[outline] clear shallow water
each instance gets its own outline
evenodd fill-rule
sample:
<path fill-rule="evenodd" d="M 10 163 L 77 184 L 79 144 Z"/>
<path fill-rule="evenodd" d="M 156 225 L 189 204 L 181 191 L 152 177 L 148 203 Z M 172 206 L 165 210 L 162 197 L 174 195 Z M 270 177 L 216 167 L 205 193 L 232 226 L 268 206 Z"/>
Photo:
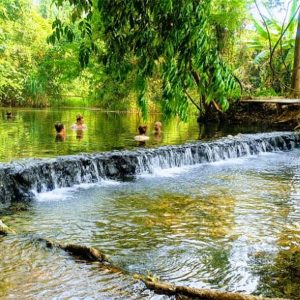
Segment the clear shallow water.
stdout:
<path fill-rule="evenodd" d="M 26 211 L 7 210 L 1 212 L 0 218 L 22 235 L 0 238 L 1 257 L 0 266 L 0 297 L 33 299 L 71 298 L 112 299 L 156 299 L 161 297 L 144 290 L 142 286 L 133 282 L 129 275 L 112 274 L 96 265 L 78 262 L 59 250 L 49 251 L 39 244 L 31 241 L 30 236 L 39 236 L 96 247 L 110 255 L 113 262 L 131 273 L 135 272 L 144 274 L 150 271 L 165 281 L 197 287 L 206 287 L 231 291 L 300 298 L 300 284 L 297 275 L 284 259 L 295 253 L 295 247 L 300 247 L 300 178 L 299 149 L 290 152 L 270 153 L 255 157 L 238 159 L 189 167 L 158 171 L 152 175 L 139 176 L 128 182 L 103 182 L 98 185 L 87 185 L 40 194 Z"/>
<path fill-rule="evenodd" d="M 196 117 L 192 116 L 189 122 L 183 123 L 176 120 L 171 120 L 167 122 L 163 122 L 163 133 L 160 137 L 156 137 L 152 134 L 154 122 L 161 119 L 161 115 L 150 115 L 148 122 L 143 122 L 137 114 L 129 114 L 107 113 L 98 110 L 76 109 L 48 109 L 40 110 L 16 109 L 12 110 L 12 118 L 6 118 L 7 109 L 0 109 L 0 161 L 8 161 L 20 158 L 35 157 L 51 157 L 61 155 L 74 154 L 84 152 L 90 152 L 109 151 L 115 149 L 128 149 L 140 146 L 133 138 L 137 133 L 137 127 L 141 124 L 147 123 L 148 127 L 148 133 L 150 140 L 146 143 L 145 147 L 154 147 L 162 145 L 179 144 L 192 140 L 197 140 L 201 138 L 217 137 L 229 134 L 245 133 L 261 131 L 266 131 L 263 128 L 234 126 L 221 128 L 216 125 L 209 124 L 209 128 L 199 127 L 196 121 Z M 79 134 L 75 131 L 71 131 L 71 125 L 75 122 L 76 116 L 79 112 L 83 114 L 88 128 L 85 132 Z M 56 141 L 55 136 L 54 124 L 58 121 L 64 123 L 67 131 L 67 135 L 65 141 Z"/>

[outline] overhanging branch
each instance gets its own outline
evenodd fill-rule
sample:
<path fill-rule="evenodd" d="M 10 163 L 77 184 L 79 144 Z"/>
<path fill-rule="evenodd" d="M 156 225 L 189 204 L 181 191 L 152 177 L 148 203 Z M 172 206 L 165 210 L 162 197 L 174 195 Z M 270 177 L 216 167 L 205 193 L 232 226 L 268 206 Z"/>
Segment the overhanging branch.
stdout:
<path fill-rule="evenodd" d="M 185 93 L 188 98 L 196 107 L 200 112 L 201 110 L 200 106 L 196 103 L 196 102 L 189 94 L 186 90 Z"/>

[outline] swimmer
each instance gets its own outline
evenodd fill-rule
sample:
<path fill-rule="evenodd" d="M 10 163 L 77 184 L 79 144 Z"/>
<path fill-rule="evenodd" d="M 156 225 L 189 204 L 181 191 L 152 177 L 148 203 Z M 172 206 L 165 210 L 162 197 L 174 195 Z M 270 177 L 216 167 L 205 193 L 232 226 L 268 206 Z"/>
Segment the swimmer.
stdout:
<path fill-rule="evenodd" d="M 147 126 L 146 125 L 142 125 L 138 127 L 139 135 L 138 135 L 133 138 L 137 141 L 144 141 L 149 140 L 149 136 L 146 136 L 147 128 Z"/>

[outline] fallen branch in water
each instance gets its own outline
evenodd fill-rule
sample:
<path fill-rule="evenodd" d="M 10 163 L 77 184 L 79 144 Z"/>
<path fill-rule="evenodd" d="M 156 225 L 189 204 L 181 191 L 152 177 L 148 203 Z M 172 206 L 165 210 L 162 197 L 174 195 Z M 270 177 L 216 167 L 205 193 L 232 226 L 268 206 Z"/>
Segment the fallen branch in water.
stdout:
<path fill-rule="evenodd" d="M 44 238 L 39 237 L 39 238 L 34 237 L 33 240 L 39 242 L 45 243 L 47 248 L 58 248 L 63 250 L 67 252 L 74 257 L 90 262 L 98 262 L 102 264 L 106 268 L 115 273 L 127 273 L 123 270 L 113 265 L 109 260 L 107 256 L 96 248 L 90 247 L 84 245 L 72 244 L 64 244 Z M 17 233 L 6 225 L 0 220 L 0 235 L 16 234 Z"/>
<path fill-rule="evenodd" d="M 133 277 L 138 280 L 142 281 L 148 289 L 153 290 L 156 294 L 172 295 L 179 299 L 188 299 L 211 300 L 285 300 L 281 298 L 267 298 L 230 292 L 226 292 L 207 289 L 201 289 L 182 286 L 178 286 L 159 282 L 154 277 L 135 274 Z M 121 273 L 125 275 L 126 271 L 113 265 L 108 259 L 106 255 L 97 249 L 83 245 L 71 244 L 63 244 L 43 238 L 34 238 L 34 241 L 45 243 L 46 247 L 51 249 L 54 248 L 58 248 L 63 250 L 75 257 L 91 262 L 100 262 L 102 266 L 115 273 Z M 11 229 L 0 220 L 0 234 L 15 234 L 15 231 Z"/>
<path fill-rule="evenodd" d="M 107 258 L 106 258 L 105 254 L 94 248 L 81 245 L 72 244 L 68 244 L 66 245 L 60 245 L 60 248 L 74 255 L 86 260 L 91 261 L 98 261 L 102 262 L 106 261 Z"/>
<path fill-rule="evenodd" d="M 65 245 L 48 239 L 42 238 L 35 239 L 39 242 L 45 242 L 47 248 L 59 248 L 75 256 L 84 260 L 94 262 L 92 261 L 104 262 L 108 262 L 107 256 L 103 253 L 101 252 L 97 249 L 83 245 L 71 244 L 67 244 Z"/>
<path fill-rule="evenodd" d="M 179 297 L 179 299 L 188 299 L 211 300 L 284 300 L 281 298 L 267 298 L 237 293 L 231 292 L 226 292 L 207 289 L 193 288 L 185 286 L 178 286 L 151 280 L 152 279 L 148 277 L 138 276 L 134 276 L 145 284 L 147 288 L 154 291 L 155 293 Z"/>
<path fill-rule="evenodd" d="M 15 233 L 15 231 L 10 228 L 6 225 L 0 220 L 0 235 L 16 234 Z"/>
<path fill-rule="evenodd" d="M 106 255 L 97 249 L 92 247 L 84 246 L 86 245 L 70 244 L 63 244 L 43 238 L 37 238 L 36 241 L 45 243 L 47 248 L 58 248 L 63 250 L 67 252 L 71 255 L 77 258 L 90 262 L 98 262 L 107 269 L 115 273 L 125 273 L 125 271 L 115 266 L 111 263 Z"/>

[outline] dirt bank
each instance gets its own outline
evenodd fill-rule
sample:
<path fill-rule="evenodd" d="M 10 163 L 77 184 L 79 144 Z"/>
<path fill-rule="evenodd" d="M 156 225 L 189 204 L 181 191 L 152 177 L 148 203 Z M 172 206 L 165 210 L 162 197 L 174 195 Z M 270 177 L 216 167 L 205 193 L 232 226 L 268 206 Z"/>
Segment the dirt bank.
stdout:
<path fill-rule="evenodd" d="M 228 122 L 234 124 L 262 124 L 267 125 L 277 130 L 292 130 L 300 124 L 300 105 L 281 105 L 281 107 L 276 106 L 276 104 L 254 103 L 237 103 L 232 105 L 229 111 L 224 114 L 224 119 Z"/>

